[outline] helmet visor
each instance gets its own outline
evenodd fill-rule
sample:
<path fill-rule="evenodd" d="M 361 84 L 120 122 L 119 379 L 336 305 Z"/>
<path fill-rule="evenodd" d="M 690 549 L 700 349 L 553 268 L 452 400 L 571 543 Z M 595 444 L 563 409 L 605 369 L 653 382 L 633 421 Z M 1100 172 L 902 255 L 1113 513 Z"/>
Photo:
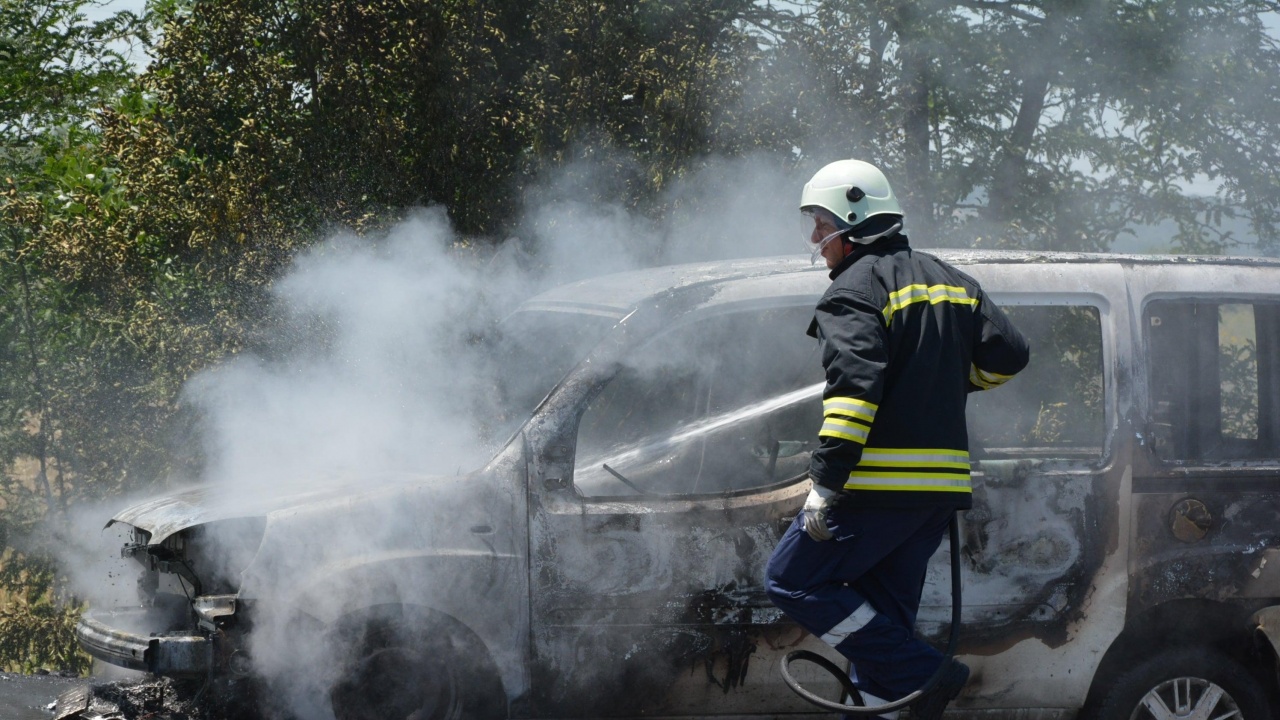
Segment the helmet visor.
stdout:
<path fill-rule="evenodd" d="M 806 249 L 811 253 L 811 264 L 815 264 L 825 248 L 848 230 L 835 220 L 835 216 L 828 210 L 818 207 L 808 207 L 801 210 L 801 225 Z"/>

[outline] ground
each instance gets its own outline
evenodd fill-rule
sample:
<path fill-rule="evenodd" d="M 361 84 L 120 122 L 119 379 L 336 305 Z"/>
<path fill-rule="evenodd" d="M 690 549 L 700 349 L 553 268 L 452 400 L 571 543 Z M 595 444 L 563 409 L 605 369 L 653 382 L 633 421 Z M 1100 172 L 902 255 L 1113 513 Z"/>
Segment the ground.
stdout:
<path fill-rule="evenodd" d="M 8 673 L 0 673 L 0 709 L 5 720 L 48 720 L 54 716 L 52 705 L 62 692 L 75 687 L 87 685 L 89 681 L 83 678 L 70 678 L 53 675 L 23 675 Z"/>
<path fill-rule="evenodd" d="M 106 720 L 192 720 L 201 715 L 177 696 L 168 680 L 130 678 L 126 679 L 65 677 L 52 674 L 40 675 L 24 675 L 0 672 L 0 720 Z"/>

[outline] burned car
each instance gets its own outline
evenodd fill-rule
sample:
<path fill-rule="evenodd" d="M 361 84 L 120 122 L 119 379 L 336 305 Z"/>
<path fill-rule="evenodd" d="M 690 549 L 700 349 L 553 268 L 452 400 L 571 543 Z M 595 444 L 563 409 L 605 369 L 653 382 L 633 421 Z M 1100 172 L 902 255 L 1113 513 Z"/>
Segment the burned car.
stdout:
<path fill-rule="evenodd" d="M 253 503 L 217 501 L 202 488 L 129 507 L 111 521 L 132 529 L 124 554 L 138 561 L 140 605 L 91 610 L 77 628 L 83 648 L 106 663 L 214 683 L 269 684 L 275 668 L 332 666 L 312 674 L 321 715 L 389 718 L 788 715 L 814 711 L 784 686 L 778 660 L 796 648 L 840 657 L 772 608 L 761 587 L 764 563 L 809 490 L 805 473 L 821 420 L 822 371 L 816 343 L 803 334 L 828 275 L 799 257 L 673 266 L 578 282 L 529 299 L 511 317 L 524 334 L 512 353 L 542 384 L 512 436 L 484 467 L 471 473 L 390 478 L 350 485 L 314 484 Z M 950 715 L 1024 718 L 1269 717 L 1275 708 L 1280 619 L 1280 447 L 1280 260 L 937 250 L 983 284 L 1033 344 L 1032 363 L 1002 388 L 969 396 L 974 506 L 961 517 L 964 608 L 959 652 L 974 674 Z M 941 640 L 949 618 L 949 554 L 944 544 L 930 567 L 919 623 L 922 634 Z M 817 671 L 800 678 L 835 698 L 835 683 Z M 431 517 L 407 530 L 387 517 Z"/>

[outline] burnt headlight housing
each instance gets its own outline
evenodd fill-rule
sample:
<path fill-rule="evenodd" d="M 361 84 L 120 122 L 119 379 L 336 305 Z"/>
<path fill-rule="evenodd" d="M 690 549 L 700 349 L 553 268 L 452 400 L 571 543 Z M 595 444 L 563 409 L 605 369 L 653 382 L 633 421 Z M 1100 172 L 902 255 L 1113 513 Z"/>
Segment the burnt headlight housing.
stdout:
<path fill-rule="evenodd" d="M 134 528 L 131 541 L 122 548 L 122 556 L 136 558 L 143 566 L 144 572 L 139 581 L 140 598 L 145 605 L 153 602 L 157 592 L 168 592 L 193 598 L 205 595 L 230 595 L 237 592 L 241 573 L 255 556 L 265 533 L 265 518 L 237 518 L 190 527 L 168 536 L 160 543 L 150 544 L 151 534 L 145 530 Z"/>

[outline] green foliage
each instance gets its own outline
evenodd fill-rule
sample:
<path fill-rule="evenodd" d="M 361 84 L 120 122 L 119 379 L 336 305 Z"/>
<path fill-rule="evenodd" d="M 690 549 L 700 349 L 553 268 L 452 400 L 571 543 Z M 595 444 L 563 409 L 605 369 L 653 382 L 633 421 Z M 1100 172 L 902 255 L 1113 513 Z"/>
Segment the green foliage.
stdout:
<path fill-rule="evenodd" d="M 1261 21 L 1271 4 L 1245 0 L 1134 2 L 1067 0 L 1030 5 L 1016 2 L 940 2 L 817 0 L 780 51 L 813 84 L 799 90 L 811 100 L 797 103 L 797 147 L 818 149 L 815 162 L 839 153 L 875 159 L 889 167 L 916 226 L 943 244 L 1023 247 L 1068 250 L 1106 250 L 1135 224 L 1175 223 L 1173 247 L 1190 252 L 1223 252 L 1241 243 L 1223 220 L 1245 219 L 1256 235 L 1262 251 L 1276 252 L 1275 212 L 1280 202 L 1275 118 L 1280 112 L 1272 85 L 1280 64 L 1276 43 Z M 1216 184 L 1217 194 L 1188 192 L 1189 186 Z M 839 139 L 814 144 L 806 136 Z"/>
<path fill-rule="evenodd" d="M 0 413 L 0 533 L 9 549 L 0 561 L 0 667 L 25 671 L 40 667 L 83 671 L 88 659 L 76 650 L 71 632 L 79 602 L 67 594 L 53 562 L 56 545 L 48 535 L 60 527 L 68 507 L 80 500 L 118 492 L 130 470 L 139 468 L 137 447 L 156 440 L 130 437 L 128 419 L 150 414 L 126 389 L 128 375 L 109 349 L 121 339 L 98 320 L 103 314 L 94 301 L 51 270 L 49 250 L 64 245 L 63 230 L 103 223 L 123 201 L 114 166 L 96 150 L 101 130 L 93 109 L 118 101 L 134 79 L 134 70 L 120 48 L 148 40 L 145 20 L 123 12 L 93 23 L 84 18 L 85 1 L 15 2 L 1 0 L 0 5 Z"/>
<path fill-rule="evenodd" d="M 463 233 L 500 233 L 517 218 L 522 191 L 546 170 L 613 147 L 632 154 L 638 160 L 605 186 L 634 204 L 653 196 L 697 158 L 718 150 L 718 138 L 738 143 L 749 134 L 724 123 L 717 110 L 735 104 L 742 88 L 735 75 L 761 53 L 743 24 L 769 14 L 749 0 L 708 2 L 637 0 L 620 5 L 578 1 L 514 4 L 482 1 L 433 3 L 390 1 L 360 4 L 314 1 L 237 0 L 197 5 L 188 13 L 174 13 L 166 26 L 149 84 L 163 109 L 159 116 L 179 146 L 211 165 L 238 166 L 232 174 L 240 191 L 287 215 L 288 227 L 312 229 L 334 223 L 373 227 L 412 205 L 442 204 Z"/>
<path fill-rule="evenodd" d="M 233 0 L 219 3 L 197 3 L 189 13 L 174 13 L 167 22 L 149 84 L 163 109 L 157 116 L 181 148 L 210 166 L 225 168 L 228 182 L 280 215 L 288 227 L 310 229 L 332 223 L 362 226 L 415 205 L 444 204 L 463 231 L 482 231 L 499 206 L 494 193 L 511 173 L 523 142 L 515 100 L 528 31 L 523 9 L 509 3 L 460 1 L 431 3 L 384 0 L 372 2 Z M 227 216 L 218 226 L 241 231 L 242 216 Z"/>
<path fill-rule="evenodd" d="M 1256 323 L 1252 306 L 1241 304 L 1223 304 L 1218 307 L 1218 365 L 1220 392 L 1221 435 L 1225 438 L 1257 441 L 1259 434 L 1259 373 Z"/>
<path fill-rule="evenodd" d="M 83 10 L 89 0 L 0 0 L 0 147 L 0 172 L 11 173 L 60 146 L 77 146 L 92 129 L 91 111 L 113 99 L 132 79 L 133 73 L 123 49 L 133 42 L 147 43 L 147 24 L 133 13 L 121 12 L 96 22 L 86 22 Z"/>
<path fill-rule="evenodd" d="M 757 40 L 747 29 L 770 15 L 750 0 L 632 0 L 605 4 L 594 0 L 535 3 L 531 16 L 538 49 L 522 84 L 523 120 L 532 143 L 532 173 L 592 156 L 612 148 L 627 151 L 635 164 L 614 165 L 609 180 L 582 199 L 643 205 L 698 160 L 731 146 L 740 151 L 753 145 L 751 128 L 725 122 L 724 111 L 741 105 L 743 90 L 741 74 L 761 59 Z"/>
<path fill-rule="evenodd" d="M 11 554 L 0 559 L 0 633 L 0 670 L 29 673 L 41 670 L 50 670 L 82 674 L 90 671 L 91 659 L 74 643 L 74 627 L 83 609 L 79 604 L 58 598 L 50 589 L 55 585 L 55 569 L 47 562 L 31 562 L 28 558 Z"/>

